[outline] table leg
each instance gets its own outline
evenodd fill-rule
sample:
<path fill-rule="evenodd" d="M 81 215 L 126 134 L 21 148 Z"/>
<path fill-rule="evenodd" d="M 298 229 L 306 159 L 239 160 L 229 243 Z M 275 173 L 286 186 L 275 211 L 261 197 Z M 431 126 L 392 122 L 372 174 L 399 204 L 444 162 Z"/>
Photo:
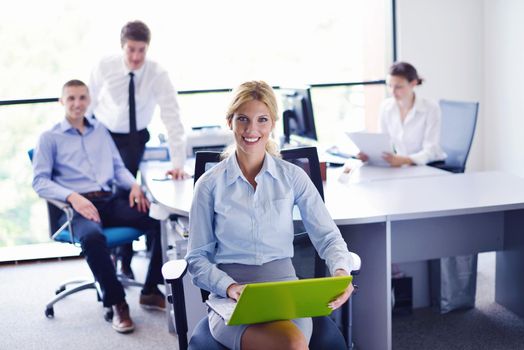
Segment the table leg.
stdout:
<path fill-rule="evenodd" d="M 495 301 L 521 317 L 524 317 L 524 300 L 522 297 L 524 294 L 524 274 L 522 271 L 524 267 L 524 210 L 514 210 L 505 212 L 504 249 L 497 252 L 496 261 L 496 276 Z"/>
<path fill-rule="evenodd" d="M 362 260 L 362 270 L 355 280 L 359 287 L 359 291 L 353 298 L 353 325 L 352 330 L 353 338 L 357 348 L 368 349 L 391 349 L 392 345 L 391 341 L 392 337 L 391 330 L 392 323 L 391 316 L 391 226 L 389 222 L 345 226 L 341 227 L 342 234 L 347 243 L 350 250 L 358 254 Z"/>

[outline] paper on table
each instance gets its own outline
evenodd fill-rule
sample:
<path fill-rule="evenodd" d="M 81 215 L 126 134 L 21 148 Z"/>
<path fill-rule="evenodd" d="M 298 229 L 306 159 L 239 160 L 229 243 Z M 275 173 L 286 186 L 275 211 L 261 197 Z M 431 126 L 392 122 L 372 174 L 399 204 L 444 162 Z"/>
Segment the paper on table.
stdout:
<path fill-rule="evenodd" d="M 359 149 L 362 152 L 366 154 L 369 158 L 368 163 L 372 165 L 385 166 L 390 166 L 382 157 L 383 152 L 393 152 L 393 148 L 391 140 L 388 134 L 382 133 L 356 132 L 348 132 L 346 133 Z"/>

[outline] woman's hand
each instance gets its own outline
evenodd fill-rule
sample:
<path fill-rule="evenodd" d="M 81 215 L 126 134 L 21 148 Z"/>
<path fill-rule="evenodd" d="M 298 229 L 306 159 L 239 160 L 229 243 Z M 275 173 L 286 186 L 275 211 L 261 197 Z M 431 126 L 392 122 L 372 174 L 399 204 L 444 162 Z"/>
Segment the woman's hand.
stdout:
<path fill-rule="evenodd" d="M 367 162 L 369 159 L 368 155 L 362 152 L 359 152 L 356 157 L 358 158 L 356 159 L 360 159 L 363 162 Z"/>
<path fill-rule="evenodd" d="M 245 285 L 242 285 L 234 283 L 227 288 L 226 292 L 228 297 L 235 300 L 237 302 L 245 287 Z"/>
<path fill-rule="evenodd" d="M 412 160 L 408 157 L 396 155 L 391 153 L 384 152 L 382 158 L 387 162 L 393 167 L 399 167 L 405 165 L 410 165 L 414 164 Z"/>
<path fill-rule="evenodd" d="M 343 293 L 327 305 L 333 310 L 335 310 L 342 306 L 349 298 L 353 292 L 354 288 L 352 284 L 351 282 Z M 334 276 L 347 276 L 349 275 L 347 271 L 342 269 L 337 269 L 334 274 Z"/>

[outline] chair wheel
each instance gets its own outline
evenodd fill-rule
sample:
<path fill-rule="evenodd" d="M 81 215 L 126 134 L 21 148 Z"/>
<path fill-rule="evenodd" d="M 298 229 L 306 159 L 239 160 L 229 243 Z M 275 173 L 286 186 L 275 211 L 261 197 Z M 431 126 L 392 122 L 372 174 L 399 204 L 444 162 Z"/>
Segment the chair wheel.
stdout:
<path fill-rule="evenodd" d="M 65 291 L 65 286 L 57 289 L 56 288 L 55 294 L 57 295 L 64 291 Z"/>
<path fill-rule="evenodd" d="M 113 312 L 112 308 L 105 308 L 104 318 L 107 322 L 111 322 L 113 317 Z"/>
<path fill-rule="evenodd" d="M 49 307 L 51 308 L 46 308 L 45 313 L 46 317 L 49 318 L 53 318 L 54 316 L 54 311 L 53 307 Z"/>

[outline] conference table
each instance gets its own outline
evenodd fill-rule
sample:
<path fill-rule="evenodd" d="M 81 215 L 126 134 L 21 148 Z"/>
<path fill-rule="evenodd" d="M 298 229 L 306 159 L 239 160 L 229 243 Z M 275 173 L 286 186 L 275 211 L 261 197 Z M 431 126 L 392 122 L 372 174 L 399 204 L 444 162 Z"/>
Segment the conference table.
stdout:
<path fill-rule="evenodd" d="M 328 168 L 324 189 L 326 206 L 351 250 L 360 255 L 362 262 L 361 272 L 358 277 L 359 293 L 353 297 L 353 339 L 360 349 L 392 349 L 391 264 L 432 259 L 490 251 L 497 251 L 495 301 L 520 316 L 524 318 L 524 275 L 521 271 L 524 264 L 524 178 L 500 172 L 478 172 L 454 174 L 426 166 L 416 166 L 397 168 L 387 168 L 364 166 L 355 170 L 346 183 L 338 181 L 342 168 Z M 193 179 L 178 181 L 164 181 L 164 173 L 168 166 L 161 162 L 147 162 L 142 167 L 143 177 L 160 218 L 164 219 L 163 235 L 169 235 L 169 225 L 168 214 L 187 216 L 191 205 L 193 186 Z"/>

